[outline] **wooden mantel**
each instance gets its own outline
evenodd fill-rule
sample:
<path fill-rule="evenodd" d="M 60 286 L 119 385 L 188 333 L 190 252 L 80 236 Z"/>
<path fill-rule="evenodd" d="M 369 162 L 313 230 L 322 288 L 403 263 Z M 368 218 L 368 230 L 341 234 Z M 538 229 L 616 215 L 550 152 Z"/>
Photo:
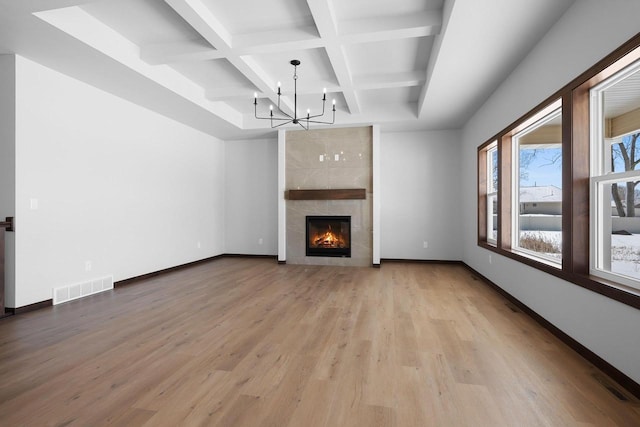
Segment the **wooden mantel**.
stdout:
<path fill-rule="evenodd" d="M 366 199 L 366 188 L 357 188 L 355 189 L 317 189 L 291 190 L 285 191 L 285 199 L 290 200 L 343 200 Z"/>

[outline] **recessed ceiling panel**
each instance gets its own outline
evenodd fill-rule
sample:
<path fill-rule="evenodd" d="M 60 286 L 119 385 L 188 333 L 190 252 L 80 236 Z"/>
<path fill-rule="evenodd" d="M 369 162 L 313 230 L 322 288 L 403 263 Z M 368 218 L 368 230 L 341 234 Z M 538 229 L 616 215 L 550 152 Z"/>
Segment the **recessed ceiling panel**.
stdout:
<path fill-rule="evenodd" d="M 390 88 L 370 90 L 364 90 L 358 91 L 358 98 L 364 107 L 363 106 L 363 111 L 377 111 L 383 108 L 393 108 L 394 105 L 413 103 L 417 102 L 420 94 L 420 87 L 402 87 L 400 88 Z"/>
<path fill-rule="evenodd" d="M 322 85 L 317 88 L 320 92 L 323 87 L 336 85 L 337 81 L 332 67 L 328 57 L 324 49 L 308 49 L 297 51 L 272 53 L 263 55 L 256 55 L 252 57 L 274 82 L 280 81 L 282 85 L 282 90 L 293 91 L 293 82 L 294 66 L 290 64 L 290 61 L 296 59 L 301 62 L 297 68 L 298 82 L 298 90 L 304 92 L 316 90 L 315 85 Z"/>
<path fill-rule="evenodd" d="M 141 46 L 158 43 L 186 41 L 196 41 L 200 44 L 207 44 L 205 40 L 171 8 L 164 1 L 152 0 L 116 0 L 108 1 L 104 0 L 86 4 L 80 7 L 116 31 L 136 45 Z"/>
<path fill-rule="evenodd" d="M 354 75 L 385 74 L 407 72 L 417 70 L 426 70 L 427 63 L 433 42 L 433 38 L 429 37 L 391 40 L 350 45 L 345 47 L 351 70 Z"/>
<path fill-rule="evenodd" d="M 313 25 L 313 20 L 306 1 L 292 0 L 265 1 L 243 0 L 225 1 L 215 0 L 205 0 L 205 3 L 218 19 L 232 35 L 256 33 L 295 27 L 302 27 Z"/>

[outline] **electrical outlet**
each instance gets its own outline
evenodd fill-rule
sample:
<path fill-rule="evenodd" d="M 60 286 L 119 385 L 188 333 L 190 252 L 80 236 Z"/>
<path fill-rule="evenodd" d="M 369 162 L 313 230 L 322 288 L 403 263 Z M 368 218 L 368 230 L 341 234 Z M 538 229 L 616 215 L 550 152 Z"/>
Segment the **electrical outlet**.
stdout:
<path fill-rule="evenodd" d="M 423 241 L 423 248 L 426 248 L 424 249 L 428 248 L 428 241 Z"/>
<path fill-rule="evenodd" d="M 85 271 L 89 272 L 90 270 L 91 272 L 92 266 L 92 262 L 90 261 L 85 261 Z"/>
<path fill-rule="evenodd" d="M 492 255 L 489 255 L 489 264 L 492 264 Z"/>
<path fill-rule="evenodd" d="M 201 242 L 199 241 L 197 241 L 197 245 L 196 245 L 199 250 L 201 247 Z"/>
<path fill-rule="evenodd" d="M 258 240 L 258 244 L 261 245 L 263 244 L 263 238 L 259 238 Z"/>

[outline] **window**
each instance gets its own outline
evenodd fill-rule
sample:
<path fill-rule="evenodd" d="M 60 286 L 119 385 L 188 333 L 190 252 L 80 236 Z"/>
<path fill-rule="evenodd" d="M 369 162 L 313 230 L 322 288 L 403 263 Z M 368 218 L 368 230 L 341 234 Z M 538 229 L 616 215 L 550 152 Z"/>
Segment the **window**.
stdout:
<path fill-rule="evenodd" d="M 520 118 L 490 138 L 478 148 L 478 245 L 484 248 L 621 302 L 640 309 L 640 33 Z"/>
<path fill-rule="evenodd" d="M 513 148 L 512 170 L 514 182 L 512 200 L 513 226 L 512 247 L 527 256 L 538 257 L 546 261 L 558 264 L 562 261 L 562 130 L 561 101 L 559 100 L 534 117 L 524 124 L 524 129 L 515 133 L 512 138 Z M 552 109 L 550 113 L 545 112 Z"/>
<path fill-rule="evenodd" d="M 496 142 L 493 142 L 487 152 L 487 188 L 486 205 L 487 211 L 486 215 L 487 221 L 487 242 L 495 245 L 497 241 L 498 220 L 497 216 L 498 192 L 498 152 Z"/>
<path fill-rule="evenodd" d="M 498 194 L 499 176 L 498 153 L 497 141 L 491 141 L 478 148 L 478 205 L 479 209 L 478 220 L 478 241 L 495 247 L 497 243 L 498 231 Z"/>
<path fill-rule="evenodd" d="M 591 274 L 640 289 L 640 61 L 636 61 L 592 88 L 590 92 L 591 150 L 592 155 L 591 176 L 591 235 Z"/>

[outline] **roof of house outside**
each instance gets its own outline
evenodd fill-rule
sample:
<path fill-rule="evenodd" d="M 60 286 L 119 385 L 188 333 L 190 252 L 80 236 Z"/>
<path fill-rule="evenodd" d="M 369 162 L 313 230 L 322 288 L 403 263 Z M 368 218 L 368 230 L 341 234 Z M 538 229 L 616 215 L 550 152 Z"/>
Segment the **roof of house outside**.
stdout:
<path fill-rule="evenodd" d="M 562 202 L 562 190 L 556 186 L 550 185 L 546 186 L 524 187 L 520 187 L 520 203 L 528 203 L 551 202 Z"/>

